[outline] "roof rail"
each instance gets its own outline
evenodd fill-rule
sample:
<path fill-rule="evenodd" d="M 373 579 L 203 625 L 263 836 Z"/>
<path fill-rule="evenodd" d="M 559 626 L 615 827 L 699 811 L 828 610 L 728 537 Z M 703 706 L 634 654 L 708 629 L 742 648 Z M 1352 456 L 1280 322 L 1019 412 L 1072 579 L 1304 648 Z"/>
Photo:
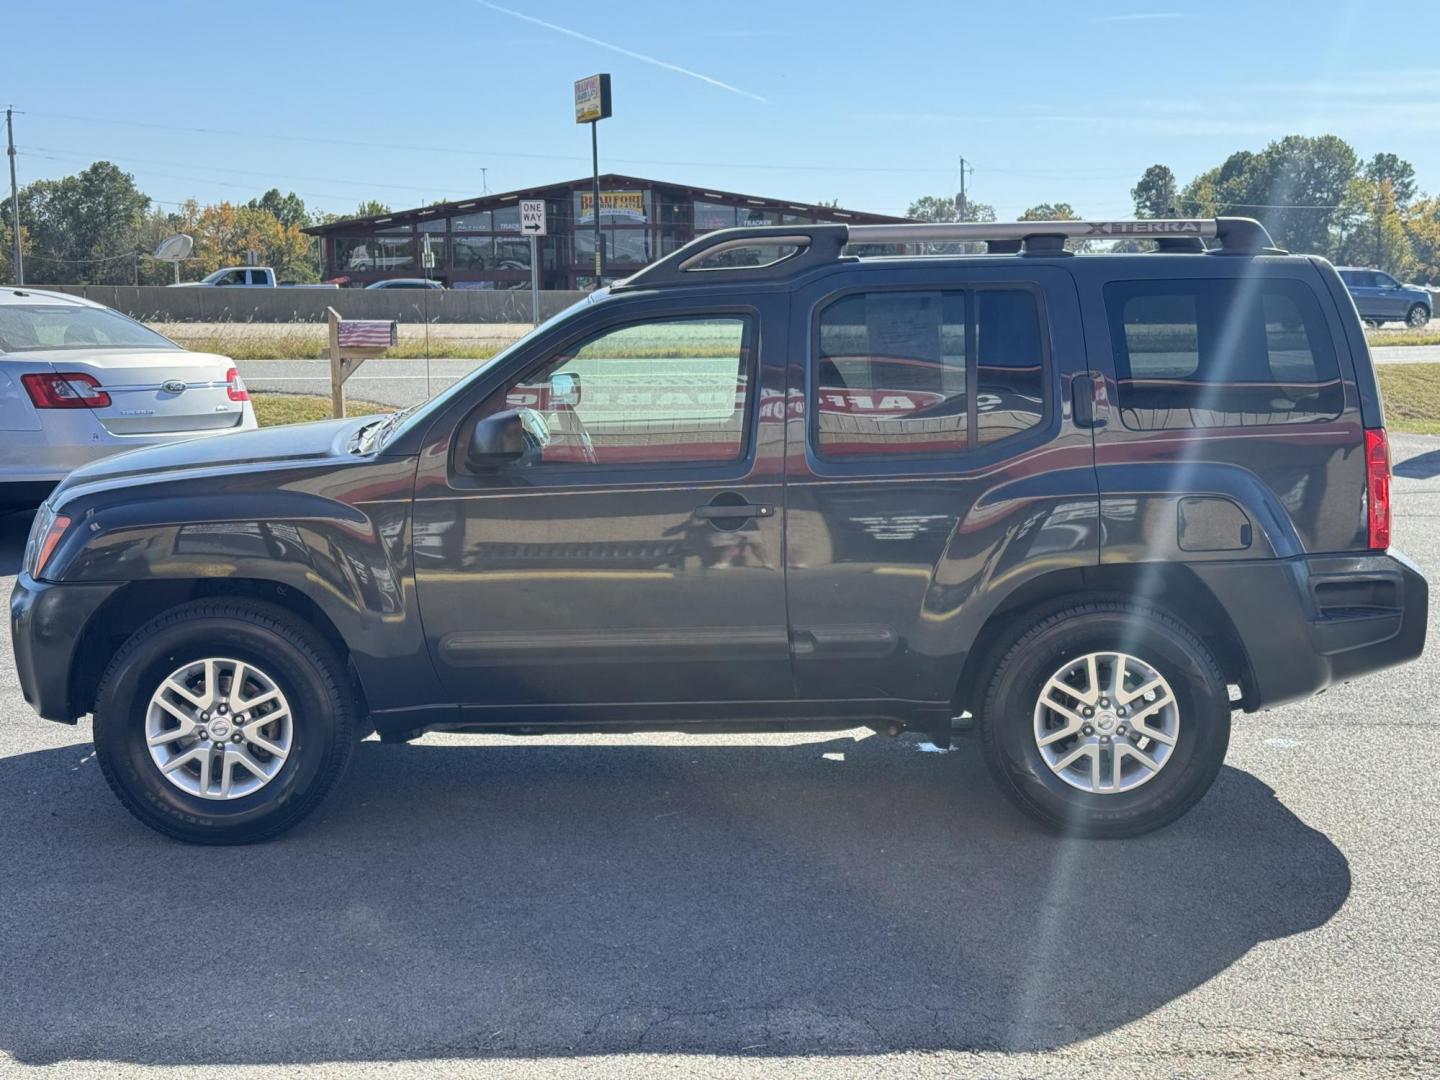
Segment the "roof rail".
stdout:
<path fill-rule="evenodd" d="M 1196 250 L 1193 241 L 1218 240 L 1220 252 L 1227 254 L 1256 254 L 1276 250 L 1265 227 L 1251 218 L 1222 217 L 1206 219 L 1150 219 L 1115 221 L 1087 221 L 963 222 L 849 226 L 849 239 L 851 244 L 885 244 L 986 242 L 1007 251 L 1037 238 L 1104 240 L 1127 239 L 1156 241 L 1163 250 Z"/>
<path fill-rule="evenodd" d="M 892 245 L 984 242 L 990 254 L 1058 254 L 1064 240 L 1150 240 L 1163 252 L 1202 252 L 1205 240 L 1217 241 L 1216 255 L 1280 254 L 1263 225 L 1251 218 L 1221 217 L 1205 219 L 1152 219 L 1113 221 L 962 222 L 848 225 L 835 223 L 722 229 L 705 234 L 611 287 L 617 289 L 714 282 L 717 274 L 725 281 L 773 280 L 794 276 L 816 267 L 841 261 L 847 244 Z M 726 265 L 718 259 L 727 252 L 773 247 L 775 256 L 750 265 Z"/>
<path fill-rule="evenodd" d="M 790 277 L 820 265 L 831 264 L 840 261 L 852 227 L 842 224 L 751 227 L 723 229 L 704 234 L 625 279 L 611 285 L 612 290 L 648 287 L 659 285 L 713 283 L 718 275 L 725 282 L 739 282 Z M 775 258 L 748 266 L 704 265 L 710 258 L 743 249 L 775 247 Z"/>

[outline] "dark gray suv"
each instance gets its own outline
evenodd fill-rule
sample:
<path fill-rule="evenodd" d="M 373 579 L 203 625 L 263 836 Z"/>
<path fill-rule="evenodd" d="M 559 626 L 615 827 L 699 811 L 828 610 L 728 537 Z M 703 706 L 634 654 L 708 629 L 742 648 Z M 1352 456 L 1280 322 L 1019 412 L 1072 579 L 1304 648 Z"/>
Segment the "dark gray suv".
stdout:
<path fill-rule="evenodd" d="M 227 844 L 275 835 L 317 806 L 367 731 L 395 743 L 427 731 L 550 732 L 916 730 L 947 746 L 956 730 L 973 731 L 1003 792 L 1048 826 L 1099 837 L 1137 834 L 1175 820 L 1206 793 L 1225 756 L 1232 713 L 1273 706 L 1420 655 L 1426 629 L 1427 583 L 1390 542 L 1390 474 L 1380 398 L 1356 309 L 1330 264 L 1277 252 L 1252 220 L 790 227 L 714 232 L 565 312 L 429 403 L 404 413 L 262 431 L 112 457 L 73 473 L 37 517 L 10 609 L 22 688 L 41 715 L 67 724 L 92 713 L 98 761 L 119 799 L 147 825 L 184 840 Z M 1070 255 L 1063 244 L 1077 238 L 1146 239 L 1154 252 Z M 907 249 L 962 242 L 986 254 L 910 257 Z"/>

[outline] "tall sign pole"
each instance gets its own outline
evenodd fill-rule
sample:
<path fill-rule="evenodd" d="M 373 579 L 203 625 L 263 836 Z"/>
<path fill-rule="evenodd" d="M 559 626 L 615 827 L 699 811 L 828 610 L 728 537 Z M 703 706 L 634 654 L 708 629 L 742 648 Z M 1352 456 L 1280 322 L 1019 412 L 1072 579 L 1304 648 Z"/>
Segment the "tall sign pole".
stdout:
<path fill-rule="evenodd" d="M 590 123 L 592 138 L 592 208 L 594 232 L 596 288 L 602 284 L 604 266 L 601 224 L 601 198 L 598 163 L 598 137 L 596 127 L 598 121 L 612 116 L 610 75 L 601 73 L 574 82 L 575 117 L 577 124 Z"/>
<path fill-rule="evenodd" d="M 16 154 L 13 138 L 12 110 L 7 107 L 6 114 L 7 144 L 12 204 L 13 242 L 12 266 L 15 285 L 24 285 L 24 276 L 20 226 L 20 217 L 16 171 Z"/>
<path fill-rule="evenodd" d="M 539 289 L 539 250 L 538 239 L 547 235 L 546 205 L 543 199 L 520 200 L 521 232 L 529 237 L 530 251 L 532 306 L 532 322 L 538 325 L 540 318 Z"/>

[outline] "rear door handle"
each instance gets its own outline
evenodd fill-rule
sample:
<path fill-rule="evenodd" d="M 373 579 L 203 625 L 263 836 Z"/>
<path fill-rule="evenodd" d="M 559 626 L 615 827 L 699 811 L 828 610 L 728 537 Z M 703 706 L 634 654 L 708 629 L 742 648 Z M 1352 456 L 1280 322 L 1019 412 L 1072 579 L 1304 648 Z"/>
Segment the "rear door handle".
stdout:
<path fill-rule="evenodd" d="M 773 505 L 744 503 L 729 505 L 712 503 L 697 507 L 694 512 L 695 517 L 706 520 L 723 519 L 764 518 L 772 517 L 775 512 Z"/>
<path fill-rule="evenodd" d="M 1105 419 L 1101 416 L 1097 401 L 1097 377 L 1090 374 L 1079 374 L 1072 379 L 1073 422 L 1077 428 L 1088 429 L 1105 427 Z"/>

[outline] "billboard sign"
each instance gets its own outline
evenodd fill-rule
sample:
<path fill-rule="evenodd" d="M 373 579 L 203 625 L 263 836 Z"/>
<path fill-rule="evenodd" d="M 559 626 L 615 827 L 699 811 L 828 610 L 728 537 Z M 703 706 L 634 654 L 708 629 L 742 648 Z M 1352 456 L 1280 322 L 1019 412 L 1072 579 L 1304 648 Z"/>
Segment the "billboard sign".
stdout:
<path fill-rule="evenodd" d="M 575 81 L 574 88 L 575 117 L 577 124 L 594 122 L 611 116 L 612 112 L 610 78 L 610 74 L 598 74 Z"/>

